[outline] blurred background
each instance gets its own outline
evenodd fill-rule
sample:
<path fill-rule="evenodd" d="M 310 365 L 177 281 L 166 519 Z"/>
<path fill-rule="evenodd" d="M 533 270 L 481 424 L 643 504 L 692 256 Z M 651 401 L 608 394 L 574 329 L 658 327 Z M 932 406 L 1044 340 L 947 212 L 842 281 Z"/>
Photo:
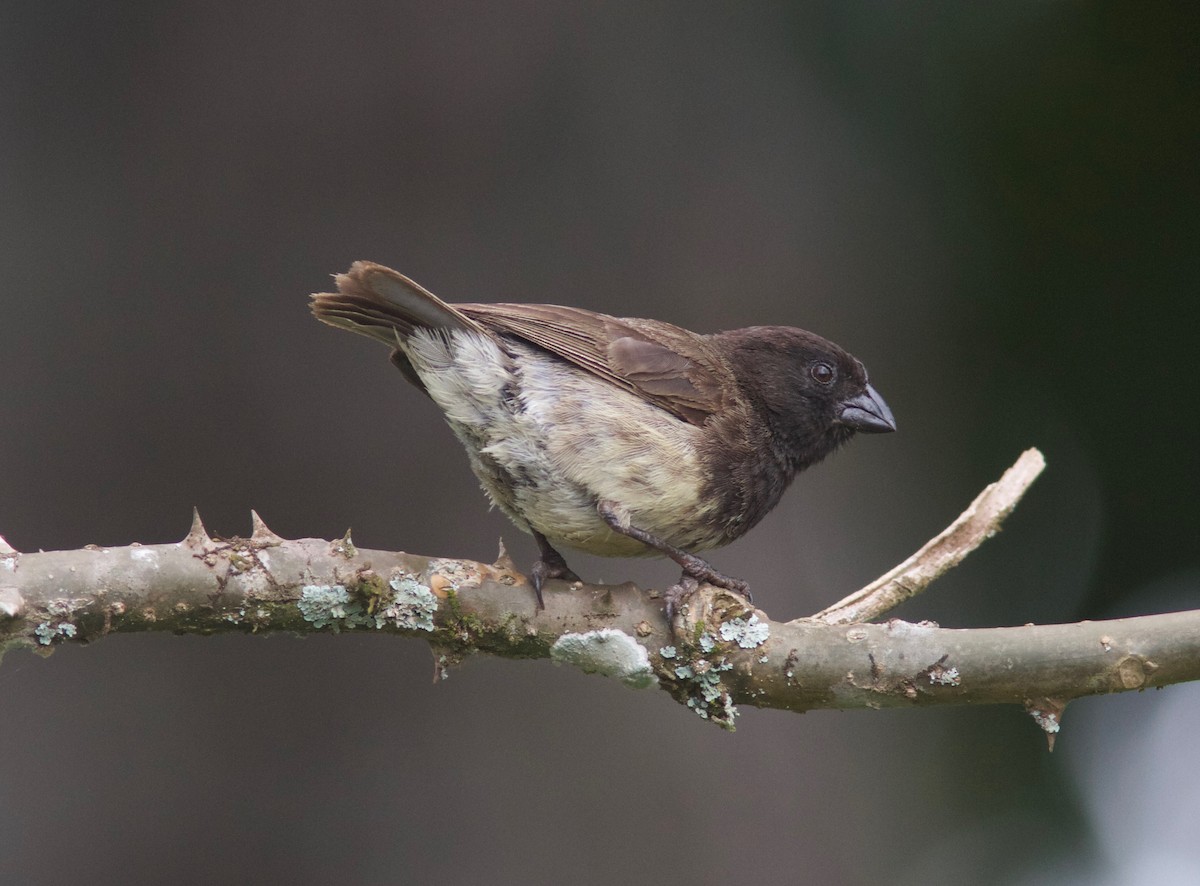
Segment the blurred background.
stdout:
<path fill-rule="evenodd" d="M 341 535 L 350 525 L 359 546 L 493 560 L 500 535 L 523 565 L 536 549 L 487 504 L 440 415 L 389 366 L 385 349 L 313 322 L 305 298 L 357 258 L 393 265 L 449 300 L 545 301 L 668 320 L 703 332 L 768 322 L 806 326 L 862 358 L 898 418 L 899 434 L 861 439 L 798 481 L 780 507 L 748 537 L 712 557 L 718 568 L 751 581 L 759 604 L 777 619 L 812 613 L 891 567 L 939 530 L 1028 446 L 1042 447 L 1050 467 L 1000 536 L 898 614 L 960 627 L 1064 621 L 1200 607 L 1200 420 L 1194 381 L 1200 271 L 1200 12 L 1191 4 L 717 4 L 73 2 L 5 3 L 0 19 L 0 532 L 20 551 L 179 540 L 196 505 L 215 534 L 248 534 L 251 507 L 285 537 Z M 736 734 L 720 732 L 664 697 L 538 662 L 472 660 L 435 688 L 428 648 L 391 637 L 122 637 L 42 658 L 11 652 L 0 667 L 0 880 L 6 883 L 724 883 L 1198 883 L 1197 686 L 1072 703 L 1055 754 L 1018 708 L 791 714 L 744 709 Z M 669 563 L 589 560 L 568 559 L 588 579 L 666 585 L 677 573 Z"/>

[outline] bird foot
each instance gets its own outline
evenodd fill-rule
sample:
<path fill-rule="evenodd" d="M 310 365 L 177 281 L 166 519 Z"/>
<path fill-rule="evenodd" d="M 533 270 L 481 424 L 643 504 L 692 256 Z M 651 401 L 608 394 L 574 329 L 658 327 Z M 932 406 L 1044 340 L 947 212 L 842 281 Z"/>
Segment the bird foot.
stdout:
<path fill-rule="evenodd" d="M 685 578 L 689 578 L 729 590 L 741 595 L 749 602 L 753 602 L 748 583 L 742 580 L 731 577 L 717 571 L 704 561 L 697 558 L 698 564 L 689 568 L 685 568 L 684 574 Z"/>
<path fill-rule="evenodd" d="M 542 589 L 546 582 L 552 580 L 563 580 L 569 582 L 577 582 L 581 580 L 567 565 L 562 557 L 556 551 L 552 551 L 553 556 L 547 556 L 546 552 L 531 567 L 530 578 L 536 594 L 538 610 L 545 610 Z"/>
<path fill-rule="evenodd" d="M 683 606 L 698 589 L 701 582 L 731 591 L 744 597 L 747 603 L 753 603 L 747 582 L 726 576 L 709 567 L 704 570 L 685 569 L 678 583 L 664 591 L 665 615 L 673 633 L 675 632 L 676 617 Z"/>
<path fill-rule="evenodd" d="M 675 630 L 675 619 L 682 605 L 695 593 L 699 586 L 699 581 L 685 573 L 680 579 L 678 583 L 666 589 L 664 593 L 665 617 L 673 634 Z"/>
<path fill-rule="evenodd" d="M 677 547 L 638 527 L 622 523 L 617 506 L 611 501 L 603 500 L 598 503 L 598 513 L 607 525 L 614 531 L 639 541 L 669 557 L 683 568 L 683 578 L 677 587 L 685 587 L 689 578 L 693 583 L 703 582 L 729 590 L 744 596 L 748 602 L 752 602 L 748 583 L 725 575 L 715 570 L 708 562 L 696 555 Z"/>

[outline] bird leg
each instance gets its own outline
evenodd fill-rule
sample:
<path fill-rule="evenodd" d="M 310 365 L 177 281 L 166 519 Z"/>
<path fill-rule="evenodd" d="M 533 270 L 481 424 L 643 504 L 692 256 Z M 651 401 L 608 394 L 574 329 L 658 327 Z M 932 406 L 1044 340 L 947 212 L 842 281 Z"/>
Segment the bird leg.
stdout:
<path fill-rule="evenodd" d="M 571 582 L 580 581 L 579 577 L 569 568 L 561 554 L 552 546 L 544 535 L 537 531 L 531 530 L 539 549 L 540 557 L 532 566 L 530 575 L 537 599 L 537 610 L 545 610 L 542 588 L 547 580 L 559 579 Z"/>
<path fill-rule="evenodd" d="M 747 582 L 727 576 L 715 570 L 708 562 L 697 556 L 674 546 L 646 531 L 634 526 L 623 525 L 612 501 L 599 501 L 598 513 L 607 525 L 614 531 L 643 543 L 670 558 L 682 567 L 683 575 L 680 582 L 666 592 L 667 618 L 672 619 L 678 604 L 695 590 L 700 581 L 733 591 L 752 601 Z"/>

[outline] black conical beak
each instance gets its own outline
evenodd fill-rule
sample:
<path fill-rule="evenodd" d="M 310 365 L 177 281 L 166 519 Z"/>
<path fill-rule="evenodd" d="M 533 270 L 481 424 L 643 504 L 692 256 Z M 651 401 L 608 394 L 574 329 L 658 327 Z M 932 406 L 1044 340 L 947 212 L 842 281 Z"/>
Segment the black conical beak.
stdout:
<path fill-rule="evenodd" d="M 843 425 L 863 433 L 882 433 L 896 431 L 896 425 L 891 410 L 875 389 L 868 384 L 865 391 L 857 396 L 843 401 L 839 421 Z"/>

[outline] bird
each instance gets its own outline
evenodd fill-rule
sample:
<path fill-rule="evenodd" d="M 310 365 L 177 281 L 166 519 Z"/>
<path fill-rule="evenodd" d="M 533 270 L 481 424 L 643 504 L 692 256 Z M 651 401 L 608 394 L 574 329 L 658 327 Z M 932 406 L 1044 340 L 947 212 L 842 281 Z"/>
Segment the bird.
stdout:
<path fill-rule="evenodd" d="M 668 619 L 702 582 L 750 597 L 748 582 L 722 574 L 697 554 L 737 540 L 774 508 L 794 477 L 861 433 L 886 433 L 897 428 L 891 410 L 869 381 L 864 365 L 841 347 L 807 330 L 785 326 L 754 326 L 705 335 L 654 319 L 621 318 L 580 308 L 548 304 L 447 303 L 401 273 L 380 264 L 360 260 L 335 278 L 337 291 L 311 295 L 311 310 L 318 320 L 389 345 L 393 365 L 440 408 L 490 501 L 535 540 L 540 554 L 528 574 L 539 610 L 545 608 L 544 588 L 549 580 L 580 581 L 558 549 L 563 546 L 613 558 L 663 554 L 683 568 L 680 581 L 665 593 Z"/>

